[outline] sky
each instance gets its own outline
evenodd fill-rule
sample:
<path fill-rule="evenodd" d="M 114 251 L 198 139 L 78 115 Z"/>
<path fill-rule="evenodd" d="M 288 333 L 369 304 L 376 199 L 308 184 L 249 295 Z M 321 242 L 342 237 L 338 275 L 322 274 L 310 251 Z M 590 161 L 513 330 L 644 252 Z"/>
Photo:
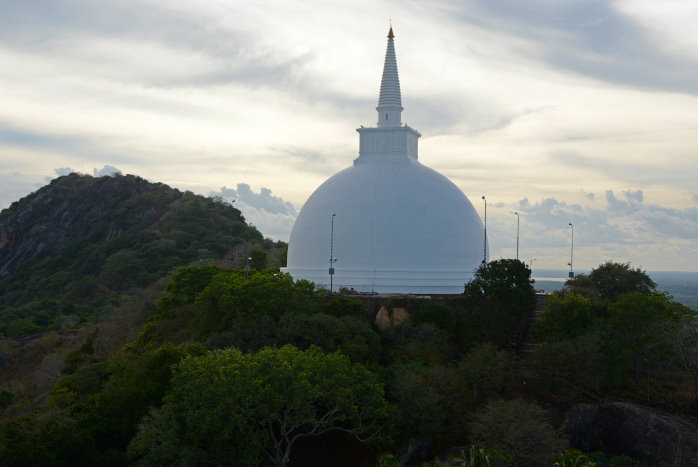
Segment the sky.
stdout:
<path fill-rule="evenodd" d="M 295 218 L 307 198 L 327 177 L 348 166 L 358 155 L 358 126 L 373 126 L 389 24 L 393 25 L 403 104 L 402 121 L 421 132 L 419 161 L 451 178 L 483 217 L 485 194 L 491 259 L 515 257 L 519 215 L 519 257 L 536 268 L 566 268 L 572 252 L 572 222 L 574 230 L 574 268 L 589 269 L 611 259 L 649 270 L 698 270 L 698 28 L 698 3 L 693 0 L 435 0 L 343 1 L 305 0 L 118 0 L 0 0 L 0 210 L 66 172 L 106 175 L 116 170 L 204 195 L 219 194 L 231 200 L 258 229 L 271 238 L 287 241 Z"/>

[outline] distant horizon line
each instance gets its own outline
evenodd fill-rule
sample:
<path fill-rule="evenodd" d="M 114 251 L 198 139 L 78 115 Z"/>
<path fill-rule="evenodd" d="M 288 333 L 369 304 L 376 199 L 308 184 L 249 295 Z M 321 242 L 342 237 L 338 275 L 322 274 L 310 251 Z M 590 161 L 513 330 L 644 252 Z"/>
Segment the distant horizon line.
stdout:
<path fill-rule="evenodd" d="M 698 274 L 698 270 L 681 270 L 647 269 L 642 269 L 649 274 L 654 273 L 681 273 Z M 567 273 L 570 270 L 566 268 L 551 268 L 541 267 L 539 268 L 530 268 L 532 272 L 537 271 L 558 271 Z M 580 273 L 586 273 L 596 268 L 591 268 L 589 269 L 584 269 L 574 270 L 575 274 Z"/>

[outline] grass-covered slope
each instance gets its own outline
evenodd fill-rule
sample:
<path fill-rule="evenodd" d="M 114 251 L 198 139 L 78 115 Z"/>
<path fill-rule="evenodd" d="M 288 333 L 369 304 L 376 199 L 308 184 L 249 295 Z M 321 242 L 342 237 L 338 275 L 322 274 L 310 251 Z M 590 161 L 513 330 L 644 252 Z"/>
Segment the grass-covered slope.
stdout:
<path fill-rule="evenodd" d="M 224 262 L 239 267 L 254 248 L 272 265 L 278 265 L 282 245 L 264 239 L 257 230 L 247 225 L 240 212 L 221 199 L 207 198 L 175 189 L 161 183 L 151 183 L 137 176 L 93 177 L 74 173 L 56 180 L 0 212 L 0 335 L 13 336 L 50 329 L 68 328 L 110 313 L 124 292 L 133 293 L 169 273 L 174 267 L 199 262 Z"/>

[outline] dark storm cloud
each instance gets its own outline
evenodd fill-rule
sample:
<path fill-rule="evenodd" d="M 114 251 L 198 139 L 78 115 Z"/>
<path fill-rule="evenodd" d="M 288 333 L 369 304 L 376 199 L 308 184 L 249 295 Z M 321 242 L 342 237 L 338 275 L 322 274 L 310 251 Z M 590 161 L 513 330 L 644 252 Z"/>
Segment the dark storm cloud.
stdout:
<path fill-rule="evenodd" d="M 443 0 L 438 7 L 450 16 L 456 16 L 464 22 L 512 35 L 537 44 L 544 60 L 553 66 L 606 81 L 633 86 L 698 94 L 698 61 L 667 54 L 652 38 L 650 32 L 619 12 L 606 0 L 568 0 L 564 1 L 532 0 L 521 2 L 509 0 Z"/>

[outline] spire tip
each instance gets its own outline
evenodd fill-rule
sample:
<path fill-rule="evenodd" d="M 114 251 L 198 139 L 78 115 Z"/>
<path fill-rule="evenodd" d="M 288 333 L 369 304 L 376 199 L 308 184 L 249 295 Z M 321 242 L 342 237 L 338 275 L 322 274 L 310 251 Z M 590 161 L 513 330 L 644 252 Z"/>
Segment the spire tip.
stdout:
<path fill-rule="evenodd" d="M 394 34 L 392 28 L 392 26 L 390 26 L 389 32 L 388 36 L 387 36 L 389 40 L 393 40 L 394 38 Z"/>

